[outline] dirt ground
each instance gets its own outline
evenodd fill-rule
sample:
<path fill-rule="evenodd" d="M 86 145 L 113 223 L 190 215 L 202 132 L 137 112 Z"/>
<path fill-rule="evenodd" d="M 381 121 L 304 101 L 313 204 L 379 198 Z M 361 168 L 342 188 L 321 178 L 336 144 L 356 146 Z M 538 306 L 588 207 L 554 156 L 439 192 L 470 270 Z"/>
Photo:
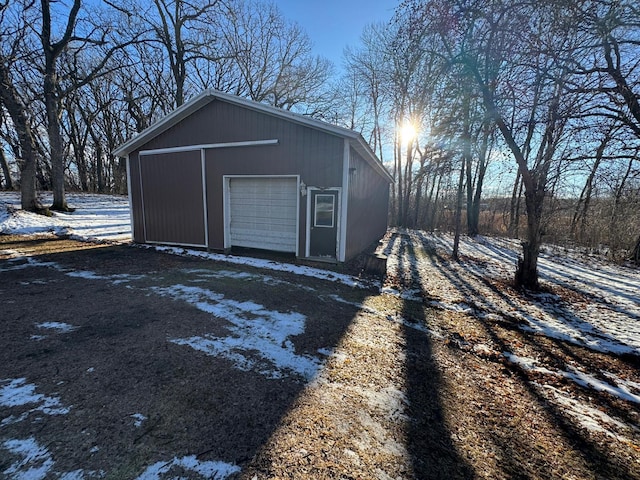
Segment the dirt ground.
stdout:
<path fill-rule="evenodd" d="M 523 370 L 505 360 L 500 352 L 518 350 L 544 360 L 546 365 L 579 365 L 602 369 L 639 383 L 639 358 L 607 355 L 521 331 L 511 321 L 482 319 L 367 290 L 281 272 L 266 271 L 174 255 L 123 245 L 99 245 L 63 239 L 0 236 L 0 387 L 17 378 L 37 386 L 37 392 L 50 400 L 48 404 L 0 405 L 0 478 L 16 478 L 18 455 L 6 448 L 11 440 L 33 438 L 50 453 L 51 464 L 47 478 L 65 478 L 62 473 L 82 471 L 80 478 L 134 479 L 156 463 L 193 455 L 197 461 L 221 461 L 241 468 L 228 479 L 438 479 L 477 478 L 640 479 L 640 418 L 637 405 L 601 392 L 584 389 L 570 381 Z M 239 369 L 229 358 L 207 354 L 170 340 L 201 335 L 222 337 L 228 332 L 229 320 L 159 292 L 177 285 L 206 289 L 221 298 L 261 305 L 264 310 L 305 315 L 305 332 L 287 338 L 300 358 L 317 358 L 323 363 L 311 379 L 296 374 L 266 376 L 260 368 Z M 558 400 L 557 391 L 587 403 L 595 409 L 624 422 L 603 432 L 584 429 Z M 195 470 L 174 466 L 166 475 L 147 478 L 204 478 Z M 41 328 L 46 321 L 74 325 L 74 330 L 58 333 Z M 69 407 L 65 414 L 54 411 L 60 404 Z M 228 272 L 252 274 L 235 277 Z"/>

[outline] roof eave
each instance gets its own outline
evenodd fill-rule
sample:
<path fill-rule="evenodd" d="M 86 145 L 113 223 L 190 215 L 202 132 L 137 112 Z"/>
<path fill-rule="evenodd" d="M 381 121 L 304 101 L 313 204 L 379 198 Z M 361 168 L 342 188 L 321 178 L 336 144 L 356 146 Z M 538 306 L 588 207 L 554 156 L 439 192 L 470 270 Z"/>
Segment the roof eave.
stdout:
<path fill-rule="evenodd" d="M 112 154 L 117 157 L 122 157 L 126 156 L 160 134 L 167 130 L 197 110 L 214 100 L 214 98 L 210 96 L 209 91 L 204 91 L 184 104 L 162 118 L 115 149 Z"/>
<path fill-rule="evenodd" d="M 271 106 L 214 90 L 209 89 L 204 91 L 155 123 L 114 150 L 113 154 L 118 157 L 126 156 L 165 131 L 194 112 L 216 99 L 242 106 L 249 109 L 289 120 L 296 123 L 349 139 L 351 146 L 375 169 L 380 173 L 391 183 L 393 179 L 389 173 L 360 134 L 352 130 L 334 125 L 318 120 Z"/>
<path fill-rule="evenodd" d="M 394 182 L 393 178 L 386 168 L 378 158 L 361 135 L 356 133 L 356 137 L 350 142 L 352 147 L 376 170 L 390 183 Z"/>

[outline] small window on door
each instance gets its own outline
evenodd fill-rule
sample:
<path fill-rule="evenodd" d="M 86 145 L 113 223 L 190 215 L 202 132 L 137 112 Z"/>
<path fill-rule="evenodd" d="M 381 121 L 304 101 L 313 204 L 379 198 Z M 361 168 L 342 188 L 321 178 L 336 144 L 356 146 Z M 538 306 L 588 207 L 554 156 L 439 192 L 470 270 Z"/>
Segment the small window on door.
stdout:
<path fill-rule="evenodd" d="M 335 197 L 335 195 L 329 194 L 315 194 L 315 207 L 314 226 L 319 227 L 334 228 Z"/>

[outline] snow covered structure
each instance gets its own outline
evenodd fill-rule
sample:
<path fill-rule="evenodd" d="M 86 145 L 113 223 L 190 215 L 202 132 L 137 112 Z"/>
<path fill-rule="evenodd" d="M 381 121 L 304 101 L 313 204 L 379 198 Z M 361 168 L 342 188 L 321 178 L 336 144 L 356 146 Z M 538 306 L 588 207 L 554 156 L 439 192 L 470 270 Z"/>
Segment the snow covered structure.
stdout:
<path fill-rule="evenodd" d="M 236 246 L 295 253 L 297 257 L 345 262 L 385 234 L 387 226 L 389 188 L 392 178 L 359 133 L 232 95 L 209 90 L 202 93 L 116 149 L 115 156 L 126 157 L 133 236 L 135 242 L 180 245 L 227 251 Z"/>

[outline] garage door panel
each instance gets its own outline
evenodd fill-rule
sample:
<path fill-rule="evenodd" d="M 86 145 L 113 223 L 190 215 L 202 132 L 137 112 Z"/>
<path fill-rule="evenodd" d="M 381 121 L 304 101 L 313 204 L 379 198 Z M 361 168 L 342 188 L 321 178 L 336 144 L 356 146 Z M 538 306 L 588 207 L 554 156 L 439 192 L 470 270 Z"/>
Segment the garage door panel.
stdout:
<path fill-rule="evenodd" d="M 247 178 L 236 177 L 229 179 L 229 238 L 231 246 L 238 246 L 296 253 L 297 249 L 297 178 L 259 178 L 255 177 Z"/>

